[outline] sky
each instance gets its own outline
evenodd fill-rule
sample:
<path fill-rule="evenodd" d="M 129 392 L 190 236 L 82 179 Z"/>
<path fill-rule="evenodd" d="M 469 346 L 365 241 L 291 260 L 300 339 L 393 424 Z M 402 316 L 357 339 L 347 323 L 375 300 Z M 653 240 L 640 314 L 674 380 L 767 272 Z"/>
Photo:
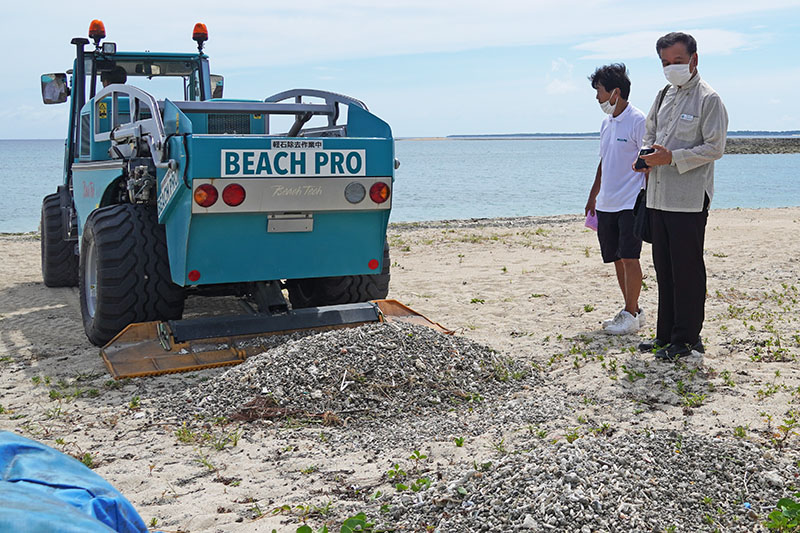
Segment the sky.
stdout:
<path fill-rule="evenodd" d="M 66 131 L 68 105 L 43 105 L 38 76 L 71 68 L 75 47 L 69 44 L 72 37 L 86 36 L 91 19 L 103 20 L 108 40 L 117 43 L 118 50 L 191 52 L 197 48 L 191 37 L 195 22 L 206 23 L 210 37 L 205 47 L 214 73 L 225 76 L 225 97 L 259 99 L 292 88 L 315 88 L 346 94 L 364 101 L 370 110 L 389 123 L 396 137 L 484 134 L 597 132 L 603 116 L 587 77 L 600 65 L 624 61 L 632 81 L 630 103 L 646 112 L 666 82 L 654 45 L 658 37 L 673 30 L 691 33 L 698 41 L 699 73 L 720 95 L 729 112 L 729 130 L 800 130 L 800 0 L 699 0 L 669 2 L 573 0 L 546 1 L 410 0 L 305 0 L 293 2 L 207 1 L 68 2 L 46 0 L 6 4 L 0 26 L 7 49 L 1 64 L 9 75 L 0 87 L 0 139 L 64 138 Z"/>

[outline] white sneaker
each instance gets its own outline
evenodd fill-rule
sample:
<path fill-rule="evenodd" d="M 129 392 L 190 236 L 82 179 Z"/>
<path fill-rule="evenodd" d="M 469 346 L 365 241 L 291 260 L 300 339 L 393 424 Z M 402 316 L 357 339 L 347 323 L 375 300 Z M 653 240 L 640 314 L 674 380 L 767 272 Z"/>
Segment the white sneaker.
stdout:
<path fill-rule="evenodd" d="M 620 314 L 620 319 L 606 327 L 604 332 L 615 335 L 621 335 L 634 333 L 640 329 L 638 318 L 623 309 Z"/>
<path fill-rule="evenodd" d="M 603 329 L 605 329 L 614 323 L 620 320 L 623 309 L 619 312 L 613 318 L 602 321 L 602 325 Z M 644 310 L 641 308 L 639 308 L 639 312 L 635 316 L 638 320 L 640 329 L 646 325 L 646 318 Z"/>
<path fill-rule="evenodd" d="M 608 328 L 611 324 L 613 324 L 617 322 L 621 319 L 621 315 L 624 310 L 624 308 L 618 312 L 613 318 L 604 320 L 602 323 L 603 330 L 604 329 Z"/>

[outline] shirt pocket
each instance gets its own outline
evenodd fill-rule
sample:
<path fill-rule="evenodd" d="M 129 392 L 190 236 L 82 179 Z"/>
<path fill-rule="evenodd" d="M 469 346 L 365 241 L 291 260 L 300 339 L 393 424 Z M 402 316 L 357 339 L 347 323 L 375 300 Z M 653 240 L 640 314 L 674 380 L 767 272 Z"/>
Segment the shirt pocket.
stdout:
<path fill-rule="evenodd" d="M 700 117 L 696 114 L 689 112 L 685 112 L 678 116 L 675 131 L 676 138 L 685 141 L 694 141 L 698 138 L 700 125 Z"/>

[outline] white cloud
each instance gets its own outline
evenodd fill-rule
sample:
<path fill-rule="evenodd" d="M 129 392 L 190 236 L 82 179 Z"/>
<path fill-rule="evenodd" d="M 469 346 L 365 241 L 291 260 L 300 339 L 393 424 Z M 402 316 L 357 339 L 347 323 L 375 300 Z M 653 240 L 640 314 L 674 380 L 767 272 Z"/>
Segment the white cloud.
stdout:
<path fill-rule="evenodd" d="M 674 0 L 669 10 L 658 11 L 658 17 L 636 0 L 561 0 L 557 2 L 506 0 L 487 2 L 480 0 L 398 0 L 382 3 L 365 0 L 306 0 L 294 4 L 254 3 L 248 0 L 227 0 L 224 4 L 201 0 L 177 0 L 169 3 L 141 0 L 137 5 L 138 12 L 147 13 L 156 8 L 159 17 L 131 20 L 129 8 L 123 4 L 103 4 L 101 8 L 77 12 L 61 2 L 46 0 L 35 4 L 13 5 L 4 14 L 4 34 L 11 42 L 28 42 L 27 21 L 36 18 L 40 38 L 29 44 L 36 49 L 27 55 L 49 57 L 63 49 L 69 52 L 69 37 L 85 34 L 91 18 L 102 18 L 105 23 L 109 40 L 117 42 L 121 49 L 192 50 L 191 28 L 199 19 L 207 24 L 210 34 L 207 52 L 233 68 L 419 53 L 460 51 L 490 47 L 566 43 L 602 36 L 583 45 L 590 54 L 608 53 L 615 42 L 601 37 L 640 28 L 647 41 L 664 28 L 682 27 L 689 23 L 701 28 L 704 21 L 716 25 L 721 13 L 730 16 L 769 11 L 798 5 L 796 0 L 767 0 L 756 2 L 741 0 Z M 741 39 L 740 34 L 716 35 L 713 40 Z M 726 45 L 740 47 L 742 43 L 737 40 Z M 653 49 L 653 42 L 647 42 L 646 50 Z"/>
<path fill-rule="evenodd" d="M 453 65 L 445 82 L 436 79 L 429 83 L 431 63 L 412 56 L 403 60 L 413 74 L 396 101 L 385 104 L 385 109 L 397 110 L 398 121 L 413 107 L 406 98 L 410 90 L 424 91 L 424 98 L 440 106 L 452 97 L 431 93 L 431 83 L 456 87 L 468 106 L 494 92 L 494 83 L 507 81 L 514 86 L 527 83 L 521 98 L 540 98 L 548 94 L 568 94 L 557 106 L 580 124 L 581 111 L 568 101 L 574 92 L 589 91 L 584 72 L 576 75 L 566 60 L 539 62 L 539 58 L 565 57 L 575 62 L 577 72 L 586 68 L 574 55 L 606 61 L 640 57 L 655 58 L 654 40 L 668 31 L 683 29 L 697 36 L 701 55 L 730 54 L 765 44 L 791 42 L 800 9 L 799 0 L 673 0 L 668 10 L 635 0 L 561 0 L 552 3 L 541 0 L 391 0 L 382 3 L 371 0 L 306 0 L 294 3 L 254 2 L 247 0 L 227 0 L 223 3 L 206 0 L 176 0 L 170 1 L 138 0 L 136 14 L 157 13 L 158 17 L 132 16 L 130 6 L 120 2 L 87 3 L 79 10 L 59 0 L 7 3 L 0 19 L 0 30 L 8 42 L 25 43 L 25 54 L 8 54 L 4 66 L 16 75 L 0 88 L 0 137 L 18 137 L 23 129 L 40 132 L 38 136 L 54 137 L 63 134 L 64 109 L 41 111 L 38 77 L 43 72 L 63 71 L 71 65 L 75 48 L 68 43 L 72 37 L 85 35 L 91 18 L 104 20 L 109 40 L 117 43 L 120 50 L 195 51 L 190 32 L 195 22 L 206 22 L 211 35 L 206 50 L 217 70 L 242 86 L 274 87 L 271 67 L 289 65 L 301 68 L 401 55 L 443 53 L 517 46 L 537 46 L 529 63 L 502 72 L 510 80 L 481 80 L 482 70 Z M 357 95 L 372 94 L 378 99 L 389 91 L 383 79 L 368 80 L 371 61 L 357 64 L 367 81 L 350 92 Z M 310 71 L 326 81 L 325 88 L 348 87 L 348 68 Z M 637 95 L 654 93 L 663 82 L 656 64 L 636 84 Z M 797 109 L 790 92 L 759 79 L 761 87 L 772 87 L 772 96 Z M 452 129 L 449 123 L 430 113 L 414 127 Z M 740 83 L 741 70 L 731 71 L 752 100 L 752 86 Z M 473 130 L 484 127 L 475 114 L 464 114 L 464 121 L 476 120 Z M 777 52 L 785 54 L 787 66 L 796 53 L 785 46 Z M 36 20 L 36 38 L 29 36 L 30 20 Z M 479 56 L 491 59 L 501 48 Z M 292 75 L 298 70 L 282 69 L 281 74 Z M 731 81 L 729 95 L 739 90 Z M 572 126 L 559 124 L 559 130 L 566 131 Z"/>
<path fill-rule="evenodd" d="M 634 59 L 652 56 L 656 55 L 655 46 L 657 39 L 672 30 L 653 30 L 628 33 L 586 42 L 574 47 L 589 53 L 583 59 Z M 698 54 L 703 55 L 711 55 L 730 54 L 738 50 L 751 49 L 766 38 L 765 36 L 756 36 L 728 30 L 716 29 L 685 29 L 679 30 L 692 35 L 698 41 Z"/>
<path fill-rule="evenodd" d="M 16 107 L 0 109 L 0 121 L 13 120 L 24 120 L 33 123 L 51 123 L 54 121 L 60 125 L 65 115 L 65 111 L 66 105 L 33 106 L 25 104 Z"/>
<path fill-rule="evenodd" d="M 573 93 L 579 90 L 574 81 L 568 80 L 553 80 L 546 84 L 545 90 L 547 94 L 552 95 L 559 95 L 567 93 Z"/>
<path fill-rule="evenodd" d="M 545 90 L 548 95 L 556 95 L 575 92 L 579 89 L 576 84 L 572 79 L 574 65 L 570 63 L 564 58 L 557 58 L 551 62 L 551 71 L 546 76 L 546 81 Z"/>
<path fill-rule="evenodd" d="M 563 72 L 567 74 L 571 75 L 573 70 L 573 65 L 569 63 L 565 58 L 559 58 L 551 62 L 551 71 L 556 73 Z"/>

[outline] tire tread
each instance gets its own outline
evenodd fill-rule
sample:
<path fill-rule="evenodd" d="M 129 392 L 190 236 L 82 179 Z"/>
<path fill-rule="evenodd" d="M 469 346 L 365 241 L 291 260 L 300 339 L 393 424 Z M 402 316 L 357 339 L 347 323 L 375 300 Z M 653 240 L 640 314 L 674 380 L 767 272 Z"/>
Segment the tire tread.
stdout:
<path fill-rule="evenodd" d="M 78 285 L 78 257 L 75 253 L 75 243 L 64 240 L 65 230 L 64 232 L 59 193 L 55 193 L 46 196 L 43 200 L 41 214 L 41 265 L 44 284 L 49 287 L 73 287 Z"/>
<path fill-rule="evenodd" d="M 152 207 L 121 204 L 99 209 L 93 212 L 87 221 L 84 233 L 84 250 L 88 239 L 94 239 L 97 256 L 97 300 L 94 318 L 88 315 L 84 279 L 85 266 L 82 260 L 80 283 L 81 306 L 86 334 L 93 343 L 99 345 L 104 344 L 130 323 L 160 320 L 173 320 L 181 318 L 184 305 L 184 293 L 182 288 L 172 282 L 169 268 L 164 227 L 158 224 L 155 211 Z"/>

